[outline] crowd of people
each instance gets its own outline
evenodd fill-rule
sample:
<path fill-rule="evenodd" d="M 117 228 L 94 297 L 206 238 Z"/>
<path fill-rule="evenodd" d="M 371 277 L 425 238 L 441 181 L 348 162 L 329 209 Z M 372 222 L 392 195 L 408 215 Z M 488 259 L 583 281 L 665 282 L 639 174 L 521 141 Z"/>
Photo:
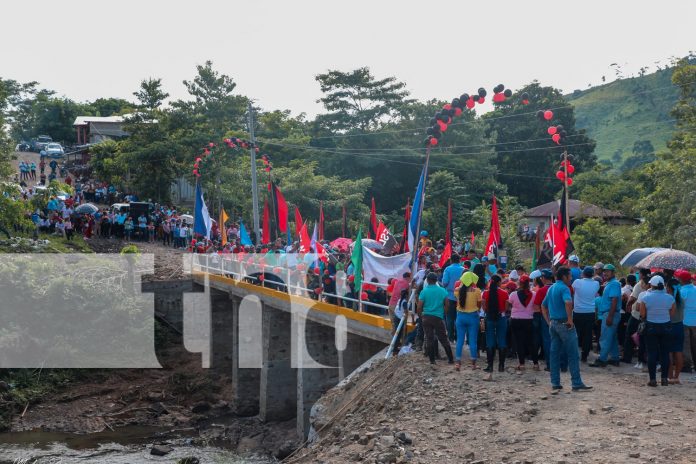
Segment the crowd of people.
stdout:
<path fill-rule="evenodd" d="M 105 207 L 85 214 L 74 211 L 83 202 L 136 201 L 135 195 L 120 196 L 112 185 L 80 180 L 74 184 L 75 193 L 62 198 L 52 195 L 45 209 L 33 211 L 30 216 L 38 231 L 63 235 L 69 240 L 78 232 L 86 239 L 96 237 L 153 242 L 212 257 L 213 261 L 242 264 L 252 282 L 306 293 L 309 297 L 391 319 L 394 332 L 405 316 L 413 329 L 397 339 L 396 353 L 402 345 L 423 351 L 434 364 L 442 347 L 448 360 L 460 371 L 464 358 L 464 346 L 468 346 L 469 368 L 478 370 L 480 353 L 485 355 L 483 370 L 492 376 L 496 359 L 498 371 L 503 372 L 509 359 L 517 358 L 516 372 L 522 372 L 531 364 L 532 370 L 549 370 L 553 389 L 561 389 L 560 372 L 570 371 L 573 390 L 589 389 L 580 378 L 580 363 L 597 368 L 624 363 L 648 372 L 650 386 L 657 386 L 658 371 L 661 385 L 681 384 L 681 372 L 693 372 L 696 355 L 696 291 L 689 270 L 631 269 L 625 278 L 618 279 L 614 265 L 599 263 L 581 268 L 578 256 L 569 256 L 566 266 L 528 271 L 521 266 L 506 270 L 506 263 L 499 263 L 496 254 L 480 255 L 468 240 L 457 244 L 442 269 L 439 264 L 445 248 L 443 240 L 434 243 L 423 233 L 415 275 L 407 272 L 380 282 L 375 278 L 355 288 L 355 268 L 348 249 L 333 249 L 328 241 L 322 242 L 327 254 L 320 259 L 312 249 L 304 254 L 300 243 L 279 239 L 263 246 L 244 245 L 239 223 L 223 224 L 225 234 L 214 220 L 209 240 L 193 233 L 192 218 L 170 206 L 154 204 L 148 211 L 137 214 Z M 277 267 L 289 270 L 287 283 L 273 275 Z M 22 179 L 32 180 L 32 166 L 24 164 Z M 27 200 L 36 192 L 29 187 L 22 193 Z M 597 355 L 590 363 L 590 353 Z"/>

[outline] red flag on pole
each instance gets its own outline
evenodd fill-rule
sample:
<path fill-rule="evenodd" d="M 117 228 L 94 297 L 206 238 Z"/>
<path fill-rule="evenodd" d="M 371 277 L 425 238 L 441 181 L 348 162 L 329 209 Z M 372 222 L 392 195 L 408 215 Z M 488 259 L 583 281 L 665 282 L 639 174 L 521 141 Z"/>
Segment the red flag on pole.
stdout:
<path fill-rule="evenodd" d="M 452 252 L 452 246 L 451 242 L 447 242 L 447 243 L 443 252 L 440 259 L 439 264 L 440 267 L 443 268 L 448 260 L 451 258 Z"/>
<path fill-rule="evenodd" d="M 298 208 L 296 206 L 295 209 L 295 220 L 296 232 L 298 236 L 299 239 L 300 237 L 300 233 L 303 227 L 303 221 Z"/>
<path fill-rule="evenodd" d="M 400 245 L 400 252 L 405 253 L 409 251 L 408 240 L 408 230 L 410 219 L 410 199 L 407 199 L 407 204 L 405 210 L 404 224 L 404 228 L 402 238 Z"/>
<path fill-rule="evenodd" d="M 475 237 L 475 235 L 473 231 L 471 233 L 470 241 L 471 249 L 474 249 Z"/>
<path fill-rule="evenodd" d="M 496 254 L 498 249 L 502 246 L 502 240 L 500 230 L 496 197 L 493 195 L 492 206 L 491 229 L 489 234 L 488 241 L 486 246 L 485 253 L 487 255 L 492 253 Z"/>
<path fill-rule="evenodd" d="M 306 228 L 306 224 L 303 224 L 301 228 L 299 233 L 300 239 L 300 253 L 308 253 L 311 248 L 311 240 L 309 236 Z"/>
<path fill-rule="evenodd" d="M 318 238 L 320 241 L 325 239 L 324 238 L 324 217 L 323 206 L 323 202 L 320 201 L 319 214 L 318 234 Z"/>
<path fill-rule="evenodd" d="M 274 199 L 273 204 L 275 208 L 275 215 L 277 222 L 277 227 L 279 231 L 283 233 L 287 233 L 288 215 L 288 206 L 286 201 L 283 195 L 278 187 L 272 182 L 272 194 L 274 195 Z"/>
<path fill-rule="evenodd" d="M 451 199 L 449 199 L 448 202 L 448 213 L 446 229 L 445 243 L 451 243 L 452 223 L 452 206 Z"/>
<path fill-rule="evenodd" d="M 378 226 L 375 203 L 374 197 L 372 197 L 371 206 L 370 229 L 371 237 L 369 234 L 367 238 L 372 238 L 377 239 L 378 235 L 377 232 Z"/>
<path fill-rule="evenodd" d="M 264 202 L 263 218 L 262 241 L 263 244 L 267 244 L 271 242 L 270 219 L 270 210 L 267 198 Z"/>

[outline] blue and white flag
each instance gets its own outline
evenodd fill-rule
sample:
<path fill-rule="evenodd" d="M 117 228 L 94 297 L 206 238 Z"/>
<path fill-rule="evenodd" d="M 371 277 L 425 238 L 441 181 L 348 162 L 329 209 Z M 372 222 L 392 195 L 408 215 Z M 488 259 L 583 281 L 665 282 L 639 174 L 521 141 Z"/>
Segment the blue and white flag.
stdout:
<path fill-rule="evenodd" d="M 423 209 L 425 194 L 426 171 L 426 167 L 424 167 L 418 184 L 411 212 L 408 231 L 408 236 L 409 250 L 414 250 L 418 239 L 417 235 L 421 219 Z"/>
<path fill-rule="evenodd" d="M 212 227 L 212 221 L 203 197 L 203 193 L 200 184 L 196 184 L 196 192 L 194 214 L 194 233 L 204 236 L 209 240 Z"/>

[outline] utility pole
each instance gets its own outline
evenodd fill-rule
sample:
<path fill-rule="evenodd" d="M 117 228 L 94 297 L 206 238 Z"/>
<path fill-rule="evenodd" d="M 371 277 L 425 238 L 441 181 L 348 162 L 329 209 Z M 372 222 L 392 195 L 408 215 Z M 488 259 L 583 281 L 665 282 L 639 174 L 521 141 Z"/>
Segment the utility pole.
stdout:
<path fill-rule="evenodd" d="M 253 222 L 256 241 L 257 245 L 261 244 L 261 239 L 259 213 L 259 204 L 257 182 L 256 155 L 255 147 L 256 143 L 254 133 L 254 120 L 252 103 L 249 101 L 248 108 L 248 126 L 251 144 L 250 150 L 251 166 L 252 194 L 253 216 Z"/>

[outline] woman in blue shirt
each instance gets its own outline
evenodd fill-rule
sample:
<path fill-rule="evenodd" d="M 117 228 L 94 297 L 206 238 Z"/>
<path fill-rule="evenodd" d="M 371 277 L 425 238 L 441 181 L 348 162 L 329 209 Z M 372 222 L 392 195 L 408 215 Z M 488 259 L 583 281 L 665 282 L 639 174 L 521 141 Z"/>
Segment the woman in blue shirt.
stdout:
<path fill-rule="evenodd" d="M 670 358 L 669 354 L 671 345 L 672 331 L 670 321 L 676 311 L 675 299 L 665 291 L 664 279 L 658 275 L 654 275 L 649 281 L 650 289 L 640 303 L 641 318 L 646 321 L 645 335 L 648 358 L 649 381 L 648 386 L 656 387 L 656 365 L 659 358 L 661 366 L 661 386 L 669 385 L 668 379 Z"/>

